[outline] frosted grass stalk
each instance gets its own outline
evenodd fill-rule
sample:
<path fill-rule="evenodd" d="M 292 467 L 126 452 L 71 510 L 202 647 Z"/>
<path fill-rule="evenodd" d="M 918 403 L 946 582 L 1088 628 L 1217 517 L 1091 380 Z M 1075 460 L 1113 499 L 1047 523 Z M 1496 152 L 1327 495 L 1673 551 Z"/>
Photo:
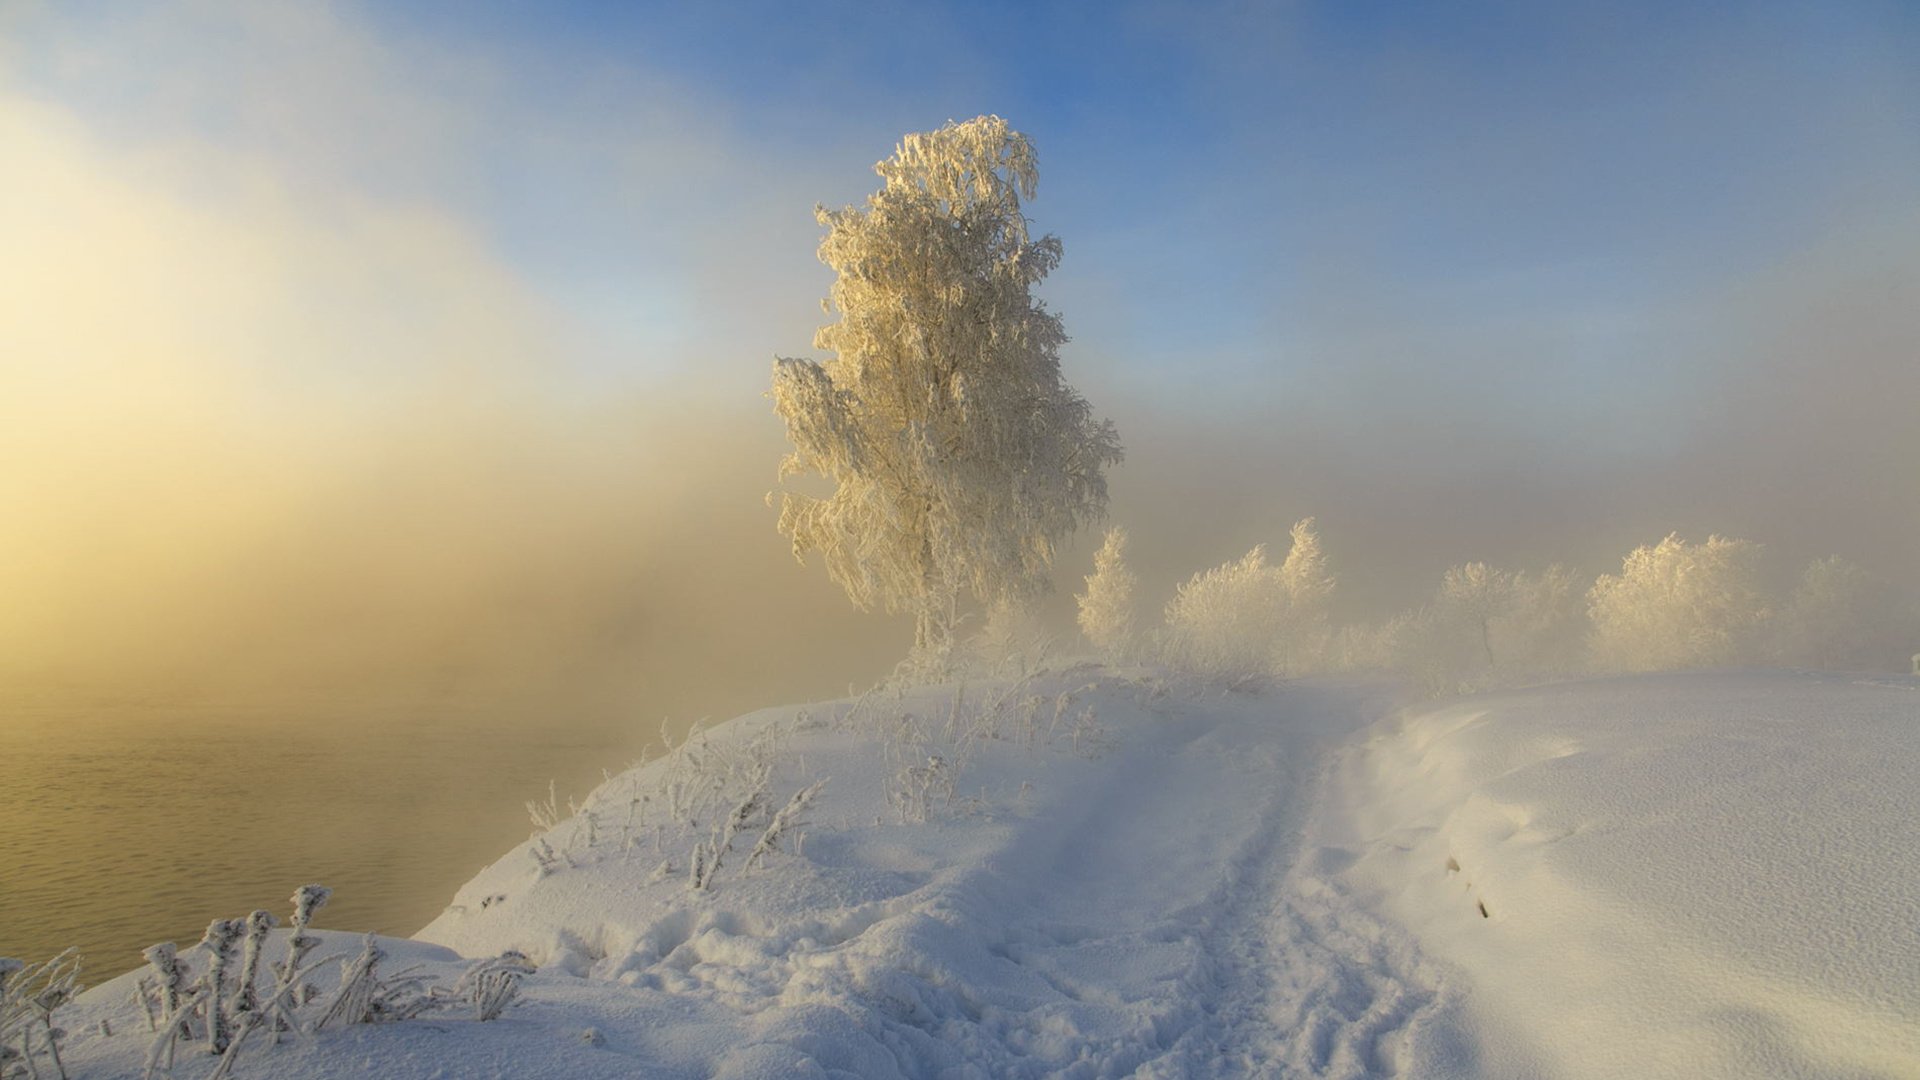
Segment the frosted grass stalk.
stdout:
<path fill-rule="evenodd" d="M 265 910 L 256 910 L 248 916 L 245 926 L 246 932 L 234 1012 L 256 1013 L 259 1009 L 257 979 L 263 948 L 269 932 L 277 925 L 277 918 Z"/>
<path fill-rule="evenodd" d="M 206 1041 L 209 1052 L 218 1056 L 226 1050 L 231 1036 L 225 986 L 235 947 L 244 931 L 244 924 L 237 920 L 216 919 L 210 923 L 203 941 L 209 952 L 209 965 L 204 977 L 203 997 L 207 1030 Z"/>

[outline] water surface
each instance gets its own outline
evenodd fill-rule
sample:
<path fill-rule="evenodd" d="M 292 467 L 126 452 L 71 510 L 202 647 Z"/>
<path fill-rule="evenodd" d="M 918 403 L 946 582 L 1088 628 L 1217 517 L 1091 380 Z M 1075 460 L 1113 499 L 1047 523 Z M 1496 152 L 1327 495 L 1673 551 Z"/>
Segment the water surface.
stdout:
<path fill-rule="evenodd" d="M 638 723 L 550 716 L 529 708 L 309 706 L 294 708 L 0 705 L 0 954 L 35 961 L 71 944 L 80 948 L 89 985 L 140 963 L 139 950 L 157 941 L 197 942 L 209 921 L 265 907 L 285 918 L 286 899 L 301 883 L 320 882 L 336 890 L 316 926 L 408 935 L 440 913 L 459 885 L 529 833 L 524 804 L 556 781 L 563 803 L 636 758 L 651 733 Z"/>

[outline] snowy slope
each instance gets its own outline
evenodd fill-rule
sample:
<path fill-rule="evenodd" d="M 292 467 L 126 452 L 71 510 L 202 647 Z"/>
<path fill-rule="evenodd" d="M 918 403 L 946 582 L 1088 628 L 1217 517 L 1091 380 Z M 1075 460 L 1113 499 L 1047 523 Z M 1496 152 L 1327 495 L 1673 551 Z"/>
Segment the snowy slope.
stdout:
<path fill-rule="evenodd" d="M 393 957 L 449 987 L 472 959 L 518 949 L 538 964 L 514 1010 L 486 1024 L 453 1007 L 410 1022 L 332 1029 L 239 1059 L 238 1076 L 548 1077 L 1449 1076 L 1920 1076 L 1920 952 L 1914 945 L 1920 864 L 1907 845 L 1920 828 L 1920 683 L 1771 675 L 1639 678 L 1513 693 L 1400 712 L 1378 687 L 1316 682 L 1230 696 L 1136 672 L 1082 671 L 755 714 L 716 727 L 664 759 L 614 776 L 572 813 L 474 878 L 415 942 L 385 942 Z M 150 1036 L 121 978 L 61 1014 L 75 1076 L 136 1076 Z M 825 784 L 760 866 L 746 865 L 775 810 L 818 781 Z M 741 804 L 742 825 L 705 890 L 689 887 L 695 846 L 719 844 Z M 212 1059 L 184 1050 L 176 1076 L 204 1077 Z M 350 955 L 359 942 L 338 934 L 324 948 Z"/>

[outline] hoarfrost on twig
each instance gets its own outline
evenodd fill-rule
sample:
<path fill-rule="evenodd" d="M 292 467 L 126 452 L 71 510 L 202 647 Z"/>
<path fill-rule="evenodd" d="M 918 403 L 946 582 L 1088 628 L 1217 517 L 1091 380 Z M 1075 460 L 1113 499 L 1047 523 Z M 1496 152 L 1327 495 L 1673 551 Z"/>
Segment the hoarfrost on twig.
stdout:
<path fill-rule="evenodd" d="M 822 779 L 799 791 L 778 811 L 774 814 L 766 830 L 747 858 L 745 866 L 749 871 L 758 863 L 764 862 L 766 856 L 777 850 L 783 835 L 799 826 L 807 824 L 799 818 L 812 800 L 827 783 L 827 779 Z"/>

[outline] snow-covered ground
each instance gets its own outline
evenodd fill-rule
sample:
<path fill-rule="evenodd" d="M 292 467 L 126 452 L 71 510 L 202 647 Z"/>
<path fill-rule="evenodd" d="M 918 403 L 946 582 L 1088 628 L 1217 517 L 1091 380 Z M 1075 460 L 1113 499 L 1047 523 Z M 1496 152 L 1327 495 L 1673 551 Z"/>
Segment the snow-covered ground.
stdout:
<path fill-rule="evenodd" d="M 665 758 L 611 777 L 571 815 L 478 875 L 413 942 L 384 940 L 386 972 L 409 966 L 448 988 L 475 959 L 517 949 L 539 966 L 506 1016 L 486 1023 L 453 1006 L 402 1023 L 337 1026 L 238 1056 L 235 1076 L 549 1077 L 1920 1076 L 1920 681 L 1764 674 L 1647 677 L 1574 684 L 1403 709 L 1379 686 L 1314 681 L 1231 695 L 1140 672 L 1087 670 L 753 714 L 716 727 Z M 137 1075 L 152 1037 L 123 976 L 61 1013 L 69 1069 L 78 1077 Z M 823 784 L 753 866 L 751 855 L 795 793 Z M 174 1075 L 203 1077 L 215 1059 L 183 1045 Z M 358 939 L 328 934 L 320 952 L 357 953 Z M 703 890 L 689 879 L 717 850 L 721 861 Z"/>

